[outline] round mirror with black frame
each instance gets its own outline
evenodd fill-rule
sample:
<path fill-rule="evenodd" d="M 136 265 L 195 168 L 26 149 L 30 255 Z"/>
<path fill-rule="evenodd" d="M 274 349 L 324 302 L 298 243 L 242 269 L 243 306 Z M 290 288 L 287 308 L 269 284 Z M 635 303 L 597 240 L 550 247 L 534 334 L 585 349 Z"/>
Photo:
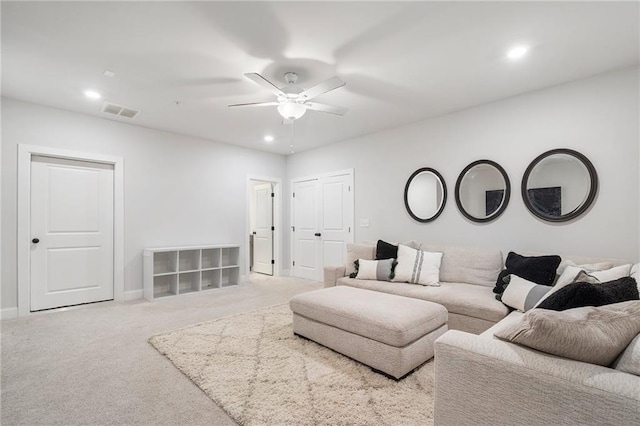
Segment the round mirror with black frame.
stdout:
<path fill-rule="evenodd" d="M 548 151 L 540 155 L 529 164 L 522 179 L 521 190 L 523 200 L 529 211 L 542 220 L 553 222 L 563 222 L 571 220 L 580 216 L 589 208 L 595 199 L 598 188 L 598 177 L 594 166 L 586 156 L 574 150 L 561 148 Z"/>
<path fill-rule="evenodd" d="M 410 176 L 405 186 L 404 195 L 404 201 L 406 209 L 410 216 L 417 221 L 424 223 L 433 221 L 441 214 L 445 206 L 447 197 L 447 189 L 442 175 L 434 169 L 426 167 L 417 170 Z"/>
<path fill-rule="evenodd" d="M 511 189 L 510 181 L 506 172 L 498 163 L 490 160 L 483 159 L 471 163 L 464 168 L 456 180 L 455 197 L 457 206 L 462 215 L 471 221 L 481 223 L 494 220 L 504 212 L 509 202 Z"/>

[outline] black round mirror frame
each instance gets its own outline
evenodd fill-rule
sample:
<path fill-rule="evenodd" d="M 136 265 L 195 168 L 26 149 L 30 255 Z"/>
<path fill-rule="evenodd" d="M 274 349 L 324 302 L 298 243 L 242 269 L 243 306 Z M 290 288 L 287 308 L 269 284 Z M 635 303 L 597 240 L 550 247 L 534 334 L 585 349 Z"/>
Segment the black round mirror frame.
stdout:
<path fill-rule="evenodd" d="M 422 223 L 427 223 L 432 221 L 439 217 L 443 210 L 446 204 L 447 198 L 447 188 L 444 179 L 440 173 L 434 169 L 428 167 L 424 167 L 417 170 L 409 177 L 405 186 L 404 195 L 404 201 L 405 207 L 410 216 L 415 220 Z M 421 173 L 429 172 L 435 175 L 439 181 L 442 186 L 442 201 L 440 206 L 437 212 L 432 216 L 428 218 L 421 218 L 415 215 L 412 211 L 409 205 L 408 200 L 408 195 L 409 187 L 413 179 Z"/>
<path fill-rule="evenodd" d="M 529 165 L 524 173 L 521 185 L 521 192 L 524 203 L 528 210 L 537 217 L 546 221 L 555 222 L 565 222 L 573 219 L 583 214 L 590 206 L 593 202 L 596 196 L 598 188 L 598 178 L 595 168 L 589 159 L 584 155 L 579 152 L 569 149 L 561 148 L 545 152 L 534 159 Z M 587 169 L 590 179 L 590 187 L 588 195 L 585 201 L 577 208 L 565 215 L 559 216 L 554 216 L 548 215 L 538 210 L 534 207 L 529 199 L 527 191 L 527 185 L 530 175 L 535 167 L 544 159 L 556 154 L 563 154 L 573 156 L 582 162 Z"/>
<path fill-rule="evenodd" d="M 458 209 L 463 216 L 473 222 L 482 223 L 494 220 L 500 216 L 505 210 L 509 202 L 511 189 L 510 181 L 506 172 L 498 163 L 490 160 L 482 159 L 484 160 L 478 160 L 471 163 L 464 168 L 458 177 L 455 188 L 455 198 Z M 469 214 L 464 208 L 460 196 L 460 188 L 464 177 L 469 170 L 476 166 L 482 164 L 486 164 L 495 168 L 502 176 L 505 182 L 504 197 L 500 207 L 490 215 L 484 218 L 479 218 Z"/>

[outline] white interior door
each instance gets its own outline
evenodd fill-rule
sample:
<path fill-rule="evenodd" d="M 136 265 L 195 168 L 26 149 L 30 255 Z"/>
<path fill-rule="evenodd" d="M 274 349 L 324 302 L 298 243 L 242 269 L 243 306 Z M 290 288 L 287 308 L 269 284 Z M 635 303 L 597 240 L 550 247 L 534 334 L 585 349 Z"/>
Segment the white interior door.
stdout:
<path fill-rule="evenodd" d="M 353 175 L 349 173 L 336 173 L 301 182 L 294 182 L 293 215 L 293 257 L 294 263 L 293 276 L 321 281 L 324 266 L 335 265 L 344 265 L 346 261 L 346 243 L 353 241 L 352 227 L 353 223 L 353 194 L 351 190 L 353 183 Z"/>
<path fill-rule="evenodd" d="M 273 238 L 274 234 L 273 223 L 273 192 L 271 182 L 254 186 L 255 208 L 255 226 L 253 230 L 254 242 L 253 272 L 256 272 L 269 275 L 273 275 Z"/>
<path fill-rule="evenodd" d="M 112 165 L 47 157 L 33 156 L 31 166 L 31 210 L 30 227 L 32 239 L 30 261 L 30 310 L 34 311 L 58 307 L 113 299 L 114 285 L 114 252 L 113 248 L 114 210 L 114 174 Z"/>
<path fill-rule="evenodd" d="M 293 186 L 294 191 L 293 202 L 293 238 L 294 252 L 293 256 L 294 262 L 293 266 L 294 276 L 313 280 L 318 280 L 319 271 L 322 263 L 320 257 L 319 236 L 320 230 L 318 217 L 319 210 L 318 181 L 314 179 L 309 181 L 295 182 Z"/>
<path fill-rule="evenodd" d="M 346 262 L 346 243 L 351 241 L 351 205 L 350 201 L 351 181 L 351 175 L 340 175 L 336 176 L 330 176 L 320 180 L 321 192 L 321 220 L 320 222 L 322 266 L 339 265 L 344 265 Z"/>

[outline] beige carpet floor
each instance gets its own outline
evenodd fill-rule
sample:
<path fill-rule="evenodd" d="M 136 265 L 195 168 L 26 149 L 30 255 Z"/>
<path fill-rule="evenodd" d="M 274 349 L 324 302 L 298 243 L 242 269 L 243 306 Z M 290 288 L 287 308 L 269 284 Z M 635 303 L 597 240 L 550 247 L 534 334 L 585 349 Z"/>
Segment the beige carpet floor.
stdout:
<path fill-rule="evenodd" d="M 293 335 L 289 305 L 285 304 L 238 315 L 222 318 L 153 336 L 149 341 L 207 395 L 239 423 L 245 425 L 277 425 L 286 424 L 309 425 L 384 425 L 428 425 L 433 423 L 433 362 L 428 362 L 408 377 L 398 382 L 374 372 L 370 368 L 315 343 Z"/>

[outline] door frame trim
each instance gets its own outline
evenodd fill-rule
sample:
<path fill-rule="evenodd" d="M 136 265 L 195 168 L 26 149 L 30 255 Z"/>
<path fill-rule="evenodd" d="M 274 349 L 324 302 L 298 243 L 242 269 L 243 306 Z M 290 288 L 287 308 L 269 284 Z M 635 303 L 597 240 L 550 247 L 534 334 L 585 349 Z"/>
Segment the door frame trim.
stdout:
<path fill-rule="evenodd" d="M 74 151 L 49 147 L 24 144 L 18 144 L 17 217 L 17 274 L 18 296 L 18 317 L 30 316 L 30 247 L 29 243 L 31 231 L 30 226 L 31 175 L 31 160 L 34 155 L 114 165 L 114 227 L 113 233 L 114 243 L 114 301 L 120 301 L 125 300 L 124 278 L 124 159 L 120 157 L 100 154 Z"/>
<path fill-rule="evenodd" d="M 293 178 L 290 181 L 289 185 L 290 190 L 289 193 L 293 194 L 293 190 L 295 183 L 299 183 L 307 181 L 316 180 L 320 181 L 321 179 L 331 177 L 345 175 L 349 177 L 349 183 L 351 187 L 351 195 L 349 198 L 349 206 L 350 211 L 349 218 L 350 226 L 352 230 L 349 235 L 350 244 L 354 242 L 355 228 L 355 187 L 354 168 L 350 168 L 341 170 L 340 170 Z M 290 265 L 290 276 L 295 277 L 294 266 L 291 264 L 295 257 L 295 235 L 291 230 L 295 219 L 294 214 L 294 204 L 291 196 L 289 197 L 290 203 L 289 215 L 290 220 L 289 235 L 290 257 L 289 261 Z M 321 282 L 323 273 L 320 269 L 318 272 L 317 279 Z"/>
<path fill-rule="evenodd" d="M 257 181 L 273 184 L 274 202 L 273 222 L 275 229 L 273 236 L 273 256 L 275 262 L 273 272 L 273 277 L 282 276 L 283 272 L 282 239 L 283 235 L 282 220 L 282 203 L 283 197 L 282 182 L 281 178 L 253 175 L 247 175 L 246 180 L 246 190 L 245 211 L 246 215 L 245 230 L 246 240 L 244 244 L 245 248 L 244 275 L 247 281 L 250 275 L 250 259 L 249 248 L 250 220 L 250 200 L 252 187 L 250 182 Z"/>

